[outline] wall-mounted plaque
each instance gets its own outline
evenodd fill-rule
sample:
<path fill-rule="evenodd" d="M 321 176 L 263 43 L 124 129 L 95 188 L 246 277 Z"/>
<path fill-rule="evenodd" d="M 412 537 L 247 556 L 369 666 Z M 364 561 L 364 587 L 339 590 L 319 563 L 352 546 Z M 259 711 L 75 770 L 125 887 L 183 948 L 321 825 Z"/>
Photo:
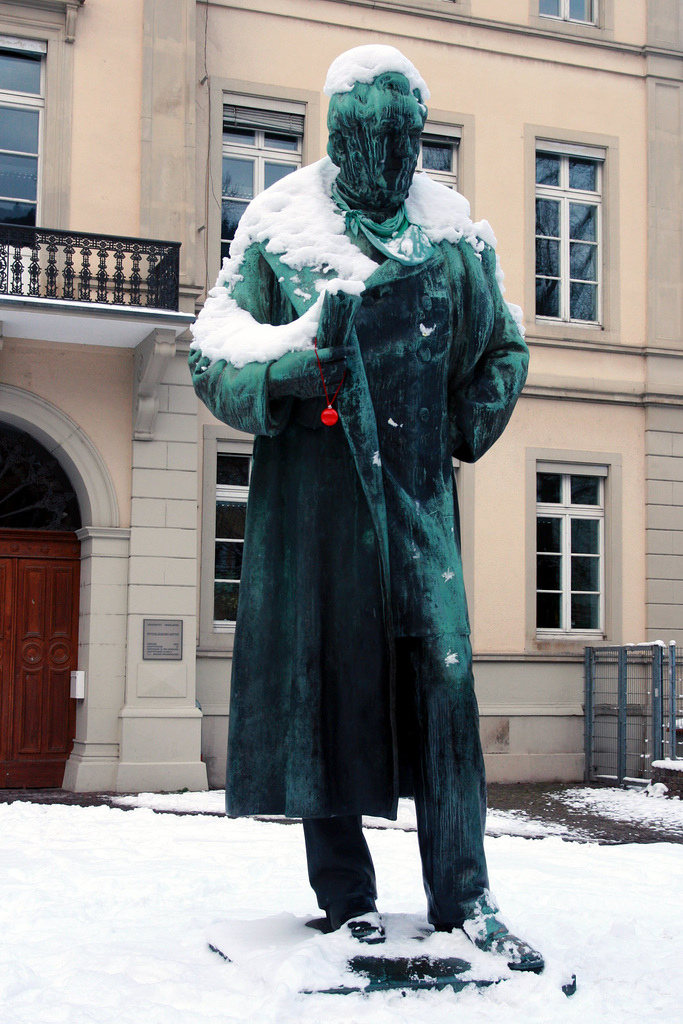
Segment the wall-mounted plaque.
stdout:
<path fill-rule="evenodd" d="M 182 660 L 182 642 L 183 624 L 182 619 L 143 619 L 143 660 Z"/>

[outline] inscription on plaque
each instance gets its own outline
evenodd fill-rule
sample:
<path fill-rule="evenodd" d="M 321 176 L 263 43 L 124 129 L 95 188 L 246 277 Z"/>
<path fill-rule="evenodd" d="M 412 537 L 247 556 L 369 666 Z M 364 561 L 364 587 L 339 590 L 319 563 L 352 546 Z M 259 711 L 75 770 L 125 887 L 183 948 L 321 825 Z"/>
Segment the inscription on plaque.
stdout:
<path fill-rule="evenodd" d="M 183 623 L 181 619 L 143 619 L 143 660 L 182 660 L 182 631 Z"/>

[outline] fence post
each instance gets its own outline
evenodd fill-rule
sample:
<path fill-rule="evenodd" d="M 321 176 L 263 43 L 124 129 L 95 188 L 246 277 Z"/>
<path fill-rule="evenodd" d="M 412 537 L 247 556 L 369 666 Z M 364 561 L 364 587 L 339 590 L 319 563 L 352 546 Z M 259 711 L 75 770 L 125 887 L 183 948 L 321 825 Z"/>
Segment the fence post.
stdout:
<path fill-rule="evenodd" d="M 676 688 L 676 645 L 675 641 L 671 641 L 669 645 L 669 757 L 675 760 L 677 756 L 676 749 L 676 713 L 677 709 Z"/>
<path fill-rule="evenodd" d="M 593 774 L 593 736 L 594 714 L 594 650 L 589 647 L 585 647 L 585 698 L 584 717 L 585 739 L 585 780 L 590 781 Z"/>
<path fill-rule="evenodd" d="M 626 772 L 627 738 L 627 682 L 628 654 L 627 650 L 624 646 L 618 648 L 618 691 L 617 696 L 618 710 L 617 733 L 617 785 L 623 785 Z"/>
<path fill-rule="evenodd" d="M 663 677 L 663 644 L 656 643 L 653 648 L 652 699 L 652 761 L 662 758 L 663 732 L 663 701 L 662 697 Z"/>

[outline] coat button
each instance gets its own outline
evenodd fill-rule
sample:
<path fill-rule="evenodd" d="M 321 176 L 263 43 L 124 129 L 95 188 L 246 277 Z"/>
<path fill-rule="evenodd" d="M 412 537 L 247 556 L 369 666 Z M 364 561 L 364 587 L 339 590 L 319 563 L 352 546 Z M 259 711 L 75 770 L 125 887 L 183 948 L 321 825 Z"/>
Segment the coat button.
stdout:
<path fill-rule="evenodd" d="M 426 345 L 422 345 L 419 350 L 419 355 L 424 362 L 429 362 L 432 357 L 431 349 Z"/>
<path fill-rule="evenodd" d="M 428 408 L 422 407 L 419 411 L 418 415 L 421 422 L 425 424 L 429 421 L 430 417 L 430 412 Z"/>

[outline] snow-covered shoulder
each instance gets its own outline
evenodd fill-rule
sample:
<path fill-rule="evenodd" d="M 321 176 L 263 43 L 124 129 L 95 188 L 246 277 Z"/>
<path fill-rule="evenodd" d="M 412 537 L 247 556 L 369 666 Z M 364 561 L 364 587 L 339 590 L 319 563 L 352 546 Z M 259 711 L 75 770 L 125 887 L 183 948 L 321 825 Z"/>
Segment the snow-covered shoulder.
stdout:
<path fill-rule="evenodd" d="M 446 241 L 456 245 L 463 237 L 474 249 L 479 254 L 486 244 L 496 249 L 497 243 L 495 235 L 488 221 L 471 222 L 469 201 L 456 191 L 432 179 L 424 173 L 418 173 L 414 177 L 410 192 L 406 202 L 406 209 L 410 221 L 420 225 L 433 243 Z M 522 337 L 524 337 L 523 314 L 521 307 L 505 300 L 508 308 Z M 501 294 L 505 294 L 504 277 L 499 257 L 496 252 L 496 278 Z"/>
<path fill-rule="evenodd" d="M 327 157 L 285 177 L 252 200 L 241 219 L 230 252 L 193 328 L 193 345 L 212 361 L 224 359 L 239 369 L 249 362 L 267 362 L 288 352 L 311 348 L 317 330 L 324 291 L 362 293 L 365 282 L 379 265 L 363 253 L 346 233 L 345 217 L 331 197 L 331 187 L 339 169 Z M 241 269 L 247 249 L 256 244 L 261 245 L 295 273 L 307 269 L 314 274 L 318 298 L 299 319 L 282 327 L 259 323 L 232 298 L 232 289 L 241 279 Z M 487 221 L 471 222 L 468 201 L 461 195 L 421 173 L 416 174 L 405 204 L 409 220 L 420 226 L 433 243 L 457 243 L 464 239 L 479 254 L 487 243 L 495 248 L 496 239 Z M 508 304 L 521 331 L 521 309 Z M 496 278 L 503 293 L 503 275 L 497 260 Z"/>

